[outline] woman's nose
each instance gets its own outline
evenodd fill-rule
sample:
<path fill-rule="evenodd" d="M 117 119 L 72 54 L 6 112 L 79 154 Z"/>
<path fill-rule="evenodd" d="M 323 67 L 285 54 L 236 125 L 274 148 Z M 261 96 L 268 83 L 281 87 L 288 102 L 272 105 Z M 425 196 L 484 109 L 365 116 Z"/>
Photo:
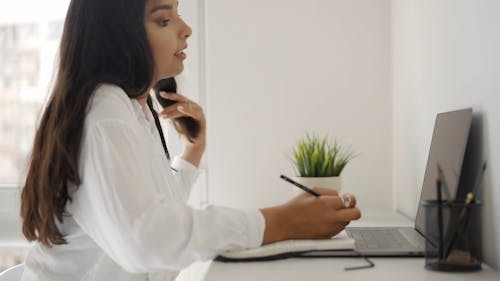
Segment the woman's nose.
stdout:
<path fill-rule="evenodd" d="M 183 26 L 182 33 L 181 31 L 181 36 L 182 38 L 186 38 L 186 39 L 190 37 L 192 33 L 192 29 L 191 28 L 187 23 L 182 20 Z"/>

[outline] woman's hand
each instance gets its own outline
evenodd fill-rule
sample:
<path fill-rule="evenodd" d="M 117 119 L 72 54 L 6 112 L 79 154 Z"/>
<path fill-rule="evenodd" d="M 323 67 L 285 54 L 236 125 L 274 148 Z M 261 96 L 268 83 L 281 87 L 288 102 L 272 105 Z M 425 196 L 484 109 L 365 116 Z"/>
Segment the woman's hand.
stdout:
<path fill-rule="evenodd" d="M 354 196 L 350 194 L 345 194 L 344 198 L 349 195 L 351 203 L 347 208 L 344 204 L 344 200 L 340 197 L 336 191 L 324 188 L 315 188 L 313 190 L 323 195 L 319 197 L 315 197 L 305 193 L 296 197 L 290 201 L 283 205 L 262 209 L 261 211 L 265 218 L 266 223 L 263 244 L 266 244 L 283 240 L 294 239 L 324 239 L 329 238 L 337 234 L 341 231 L 353 220 L 359 219 L 361 215 L 360 210 L 356 207 L 356 200 Z"/>
<path fill-rule="evenodd" d="M 198 166 L 206 145 L 206 119 L 203 110 L 199 104 L 177 93 L 160 92 L 160 96 L 166 99 L 176 101 L 176 103 L 164 108 L 159 115 L 164 118 L 173 120 L 180 117 L 192 117 L 199 125 L 199 131 L 195 138 L 189 136 L 187 132 L 178 128 L 178 124 L 174 122 L 174 124 L 184 140 L 186 141 L 186 148 L 183 155 L 184 159 L 192 163 L 193 165 Z"/>

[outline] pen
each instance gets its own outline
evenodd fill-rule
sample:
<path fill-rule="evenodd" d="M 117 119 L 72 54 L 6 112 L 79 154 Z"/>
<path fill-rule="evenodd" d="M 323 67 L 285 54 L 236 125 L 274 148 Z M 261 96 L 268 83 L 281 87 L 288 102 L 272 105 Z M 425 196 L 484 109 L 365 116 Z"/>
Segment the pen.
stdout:
<path fill-rule="evenodd" d="M 280 175 L 280 178 L 294 185 L 308 193 L 316 197 L 318 197 L 321 195 L 316 192 L 305 186 L 295 181 L 284 175 Z"/>
<path fill-rule="evenodd" d="M 470 206 L 474 201 L 474 194 L 471 192 L 469 192 L 465 201 L 465 204 L 463 208 L 460 213 L 458 221 L 458 225 L 446 250 L 445 255 L 444 257 L 447 258 L 450 254 L 450 253 L 454 246 L 459 236 L 463 234 L 466 230 L 469 219 Z"/>
<path fill-rule="evenodd" d="M 455 243 L 459 236 L 463 234 L 466 230 L 470 214 L 469 215 L 470 209 L 469 211 L 470 204 L 474 204 L 475 200 L 477 189 L 481 186 L 485 171 L 487 167 L 487 163 L 485 160 L 482 166 L 481 170 L 478 176 L 475 184 L 473 187 L 473 192 L 469 192 L 466 197 L 465 201 L 465 205 L 460 213 L 458 221 L 458 225 L 447 248 L 445 252 L 445 259 L 449 256 L 451 251 L 453 248 Z"/>
<path fill-rule="evenodd" d="M 440 171 L 441 171 L 439 164 L 438 165 L 438 166 L 436 178 L 436 182 L 437 202 L 438 222 L 439 240 L 438 248 L 439 252 L 439 258 L 442 259 L 444 258 L 444 247 L 443 228 L 442 205 L 441 184 L 441 175 Z"/>

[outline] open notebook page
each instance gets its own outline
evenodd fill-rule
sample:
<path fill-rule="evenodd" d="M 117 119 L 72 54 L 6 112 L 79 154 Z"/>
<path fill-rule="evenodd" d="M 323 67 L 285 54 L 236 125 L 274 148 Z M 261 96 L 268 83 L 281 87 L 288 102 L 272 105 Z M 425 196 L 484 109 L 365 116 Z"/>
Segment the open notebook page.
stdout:
<path fill-rule="evenodd" d="M 355 246 L 355 242 L 353 238 L 348 237 L 344 230 L 330 239 L 310 240 L 287 240 L 269 244 L 256 248 L 233 251 L 229 251 L 221 254 L 219 260 L 234 259 L 232 260 L 245 259 L 255 259 L 282 255 L 288 253 L 292 253 L 313 251 L 336 250 L 352 250 Z"/>

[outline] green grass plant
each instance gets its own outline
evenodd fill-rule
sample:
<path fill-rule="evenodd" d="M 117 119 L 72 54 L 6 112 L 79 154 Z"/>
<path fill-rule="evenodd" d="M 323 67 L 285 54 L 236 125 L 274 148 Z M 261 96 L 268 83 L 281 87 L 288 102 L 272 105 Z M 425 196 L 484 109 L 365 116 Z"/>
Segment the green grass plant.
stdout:
<path fill-rule="evenodd" d="M 336 139 L 332 143 L 327 136 L 319 137 L 315 134 L 311 134 L 307 133 L 306 136 L 299 140 L 296 146 L 293 150 L 292 161 L 295 167 L 297 176 L 304 177 L 330 177 L 339 176 L 345 167 L 355 156 L 353 152 L 342 147 Z"/>

